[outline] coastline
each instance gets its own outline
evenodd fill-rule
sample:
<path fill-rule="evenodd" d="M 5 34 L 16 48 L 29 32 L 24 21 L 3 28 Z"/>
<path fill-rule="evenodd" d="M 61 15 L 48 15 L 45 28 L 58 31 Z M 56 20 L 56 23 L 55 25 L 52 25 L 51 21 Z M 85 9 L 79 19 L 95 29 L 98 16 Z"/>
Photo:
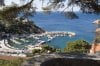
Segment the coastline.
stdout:
<path fill-rule="evenodd" d="M 6 42 L 4 40 L 0 41 L 0 48 L 1 46 L 0 51 L 0 55 L 14 56 L 25 57 L 26 57 L 26 53 L 29 52 L 30 52 L 34 49 L 41 49 L 41 45 L 47 42 L 40 39 L 40 37 L 48 36 L 46 37 L 48 38 L 47 41 L 48 42 L 59 36 L 67 36 L 72 37 L 76 35 L 77 34 L 73 32 L 59 31 L 54 31 L 50 32 L 46 32 L 41 34 L 32 34 L 29 36 L 26 37 L 31 37 L 39 41 L 37 42 L 39 43 L 34 44 L 36 45 L 28 44 L 30 45 L 27 44 L 26 48 L 28 49 L 21 49 L 21 50 L 17 48 L 13 47 L 12 46 L 8 44 L 7 39 Z M 17 37 L 13 37 L 13 39 L 12 39 L 16 44 L 17 43 L 18 43 L 18 45 L 22 45 L 18 42 L 14 41 L 16 40 L 13 40 L 15 38 Z M 23 38 L 23 40 L 24 40 L 24 39 Z M 8 47 L 9 46 L 11 47 Z"/>

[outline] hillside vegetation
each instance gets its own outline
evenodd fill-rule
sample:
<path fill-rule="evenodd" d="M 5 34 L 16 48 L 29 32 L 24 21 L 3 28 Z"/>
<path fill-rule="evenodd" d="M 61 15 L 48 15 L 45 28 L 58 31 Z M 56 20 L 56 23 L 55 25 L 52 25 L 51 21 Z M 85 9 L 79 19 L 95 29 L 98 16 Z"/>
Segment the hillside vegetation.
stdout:
<path fill-rule="evenodd" d="M 22 59 L 17 59 L 15 60 L 0 60 L 0 66 L 21 66 L 21 65 L 23 61 Z"/>
<path fill-rule="evenodd" d="M 8 33 L 13 34 L 24 34 L 37 33 L 41 33 L 46 32 L 44 30 L 34 24 L 33 20 L 30 19 L 31 16 L 34 16 L 35 10 L 31 5 L 31 3 L 34 1 L 32 0 L 30 2 L 24 5 L 20 6 L 19 6 L 15 4 L 11 6 L 7 7 L 9 6 L 4 6 L 0 11 L 0 34 L 6 33 L 10 34 Z"/>

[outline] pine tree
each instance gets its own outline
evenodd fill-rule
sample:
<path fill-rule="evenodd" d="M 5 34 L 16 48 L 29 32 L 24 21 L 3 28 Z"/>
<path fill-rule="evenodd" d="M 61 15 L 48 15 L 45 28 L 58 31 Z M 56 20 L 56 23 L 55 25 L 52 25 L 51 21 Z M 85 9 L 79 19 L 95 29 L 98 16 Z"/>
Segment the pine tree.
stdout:
<path fill-rule="evenodd" d="M 33 0 L 31 0 L 31 1 L 23 5 L 19 6 L 15 4 L 13 4 L 13 5 L 8 7 L 6 6 L 3 7 L 0 11 L 0 26 L 1 24 L 0 28 L 1 36 L 3 32 L 4 33 L 8 33 L 9 35 L 9 33 L 14 34 L 25 34 L 29 33 L 27 34 L 32 33 L 41 33 L 45 31 L 43 30 L 34 24 L 34 22 L 27 17 L 29 17 L 34 16 L 35 12 L 35 9 L 32 5 Z"/>
<path fill-rule="evenodd" d="M 92 13 L 99 14 L 100 12 L 100 0 L 68 0 L 68 3 L 65 3 L 66 0 L 49 0 L 48 4 L 50 4 L 42 8 L 44 9 L 42 10 L 49 11 L 53 9 L 58 10 L 56 9 L 63 8 L 64 8 L 62 11 L 65 15 L 66 16 L 71 19 L 78 18 L 77 14 L 73 11 L 73 9 L 75 5 L 79 6 L 81 11 L 84 13 Z M 68 8 L 70 8 L 71 6 L 71 10 L 69 11 L 65 11 L 68 10 Z M 43 1 L 44 4 L 44 1 L 48 1 L 46 0 L 40 0 Z M 66 5 L 67 5 L 67 6 L 66 7 Z"/>

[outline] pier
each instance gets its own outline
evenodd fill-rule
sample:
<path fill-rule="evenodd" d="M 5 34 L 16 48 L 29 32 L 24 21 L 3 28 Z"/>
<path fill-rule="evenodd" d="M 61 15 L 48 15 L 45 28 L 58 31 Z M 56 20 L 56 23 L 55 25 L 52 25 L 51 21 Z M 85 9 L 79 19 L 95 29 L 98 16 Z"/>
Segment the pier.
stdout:
<path fill-rule="evenodd" d="M 61 37 L 66 36 L 73 37 L 77 34 L 73 32 L 61 31 L 50 31 L 52 32 L 47 32 L 40 34 L 33 34 L 29 36 L 32 37 L 37 40 L 40 40 L 39 36 L 40 37 L 47 36 L 48 40 L 49 41 L 50 41 L 55 38 L 61 36 Z"/>

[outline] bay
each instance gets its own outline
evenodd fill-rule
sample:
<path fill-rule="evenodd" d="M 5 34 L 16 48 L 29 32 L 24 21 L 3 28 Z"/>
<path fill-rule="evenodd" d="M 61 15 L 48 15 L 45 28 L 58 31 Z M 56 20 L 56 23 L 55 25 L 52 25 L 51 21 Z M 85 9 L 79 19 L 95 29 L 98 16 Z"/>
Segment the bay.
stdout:
<path fill-rule="evenodd" d="M 76 36 L 75 37 L 71 37 L 71 38 L 67 36 L 63 37 L 58 37 L 47 43 L 50 45 L 52 45 L 58 48 L 64 48 L 66 46 L 67 42 L 76 40 L 81 39 L 85 40 L 91 43 L 92 43 L 95 37 L 95 33 L 96 25 L 95 26 L 92 22 L 96 20 L 96 19 L 100 19 L 100 15 L 92 14 L 86 14 L 82 13 L 78 12 L 80 13 L 77 12 L 77 14 L 79 17 L 79 19 L 68 19 L 64 16 L 65 15 L 59 12 L 54 12 L 50 14 L 46 14 L 39 12 L 33 17 L 32 18 L 32 19 L 35 23 L 37 25 L 46 31 L 66 31 L 75 32 L 76 34 Z"/>

